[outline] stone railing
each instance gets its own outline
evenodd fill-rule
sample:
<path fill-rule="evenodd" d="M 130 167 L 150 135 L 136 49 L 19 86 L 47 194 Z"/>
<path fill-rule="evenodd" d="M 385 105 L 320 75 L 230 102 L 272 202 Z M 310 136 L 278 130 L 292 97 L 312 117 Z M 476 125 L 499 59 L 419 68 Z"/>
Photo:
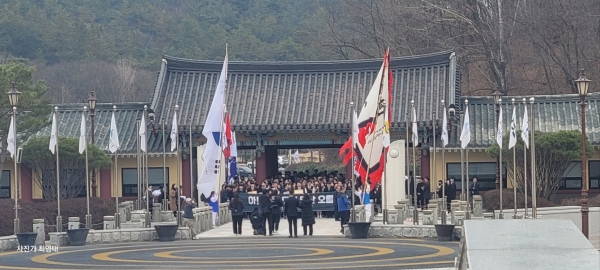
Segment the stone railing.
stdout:
<path fill-rule="evenodd" d="M 0 237 L 0 251 L 3 251 L 16 250 L 18 246 L 18 241 L 16 236 L 14 235 L 10 235 L 12 236 L 4 236 Z"/>
<path fill-rule="evenodd" d="M 369 228 L 368 237 L 379 238 L 437 238 L 437 234 L 434 225 L 402 225 L 390 224 L 386 225 L 373 223 Z M 454 229 L 453 239 L 461 239 L 462 228 L 461 226 L 456 226 Z M 346 226 L 344 231 L 346 237 L 351 237 L 350 230 L 346 229 Z"/>
<path fill-rule="evenodd" d="M 137 242 L 158 240 L 158 237 L 154 228 L 136 228 L 134 229 L 104 230 L 90 230 L 86 240 L 86 244 L 116 243 L 129 242 Z M 69 239 L 66 232 L 54 233 L 49 233 L 50 237 L 50 244 L 53 245 L 63 246 L 69 244 Z M 190 232 L 187 227 L 179 227 L 175 237 L 176 240 L 187 240 L 191 239 Z"/>

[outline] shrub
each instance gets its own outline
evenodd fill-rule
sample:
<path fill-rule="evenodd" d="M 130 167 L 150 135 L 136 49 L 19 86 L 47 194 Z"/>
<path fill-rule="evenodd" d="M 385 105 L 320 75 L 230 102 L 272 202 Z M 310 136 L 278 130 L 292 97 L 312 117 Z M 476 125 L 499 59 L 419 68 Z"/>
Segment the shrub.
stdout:
<path fill-rule="evenodd" d="M 500 209 L 500 191 L 497 189 L 484 192 L 486 193 L 482 192 L 482 199 L 483 207 L 484 211 L 491 211 Z M 514 200 L 513 189 L 503 189 L 503 209 L 514 209 Z M 537 207 L 549 207 L 556 206 L 556 204 L 544 198 L 538 197 L 536 203 Z M 517 208 L 524 208 L 524 197 L 522 193 L 518 192 L 517 195 Z M 528 208 L 532 206 L 531 196 L 527 195 L 527 200 Z"/>
<path fill-rule="evenodd" d="M 561 201 L 560 205 L 565 206 L 581 206 L 581 198 L 579 197 L 575 198 L 565 199 Z M 591 207 L 600 207 L 600 195 L 596 195 L 588 198 L 588 206 Z"/>
<path fill-rule="evenodd" d="M 33 231 L 33 219 L 45 219 L 45 233 L 57 231 L 56 230 L 57 202 L 28 202 L 20 201 L 19 219 L 22 232 Z M 74 198 L 70 199 L 61 200 L 61 215 L 63 219 L 63 231 L 66 229 L 66 225 L 68 221 L 68 217 L 79 217 L 82 224 L 80 227 L 85 227 L 86 203 L 86 198 Z M 113 199 L 95 198 L 90 198 L 90 213 L 92 216 L 93 229 L 102 229 L 103 216 L 115 214 L 115 203 Z M 9 199 L 2 199 L 0 202 L 0 213 L 3 213 L 0 223 L 0 236 L 12 235 L 14 233 L 13 229 L 14 211 L 14 201 Z"/>

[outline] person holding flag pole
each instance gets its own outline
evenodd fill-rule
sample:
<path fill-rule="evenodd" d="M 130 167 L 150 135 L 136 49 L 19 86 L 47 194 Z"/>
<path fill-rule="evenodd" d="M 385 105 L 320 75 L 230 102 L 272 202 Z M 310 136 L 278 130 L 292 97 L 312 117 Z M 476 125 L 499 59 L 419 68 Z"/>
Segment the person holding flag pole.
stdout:
<path fill-rule="evenodd" d="M 445 100 L 441 100 L 441 104 L 444 110 L 443 116 L 442 129 L 441 139 L 442 145 L 442 158 L 443 162 L 442 173 L 442 188 L 441 186 L 442 194 L 442 204 L 440 204 L 444 207 L 441 211 L 441 224 L 445 225 L 447 221 L 446 220 L 446 200 L 445 187 L 446 177 L 445 148 L 448 143 L 448 141 L 447 117 L 446 107 L 444 101 Z"/>
<path fill-rule="evenodd" d="M 516 170 L 516 150 L 515 146 L 517 142 L 516 131 L 516 113 L 515 100 L 513 97 L 512 100 L 513 110 L 511 120 L 511 126 L 509 138 L 509 149 L 513 148 L 513 186 L 514 212 L 513 219 L 517 219 L 517 193 Z"/>
<path fill-rule="evenodd" d="M 49 145 L 49 148 L 52 154 L 56 154 L 56 171 L 57 193 L 57 211 L 58 213 L 56 221 L 56 232 L 62 232 L 62 227 L 61 206 L 60 201 L 61 197 L 60 193 L 61 189 L 60 180 L 60 175 L 59 152 L 58 135 L 58 131 L 57 124 L 58 126 L 57 115 L 58 107 L 55 107 L 54 110 L 52 120 L 51 133 Z"/>
<path fill-rule="evenodd" d="M 503 117 L 502 104 L 502 100 L 500 97 L 498 100 L 499 114 L 496 139 L 499 147 L 499 163 L 500 169 L 499 192 L 499 200 L 500 204 L 499 213 L 499 219 L 504 219 L 503 212 L 503 189 L 502 168 L 503 168 L 502 164 L 502 152 L 503 146 L 502 148 L 503 138 Z"/>
<path fill-rule="evenodd" d="M 114 181 L 113 183 L 115 199 L 115 227 L 120 230 L 120 217 L 118 207 L 118 185 L 117 180 L 118 174 L 117 151 L 120 147 L 120 145 L 116 123 L 115 114 L 117 106 L 113 105 L 113 111 L 111 119 L 110 133 L 109 140 L 109 150 L 114 156 Z"/>
<path fill-rule="evenodd" d="M 528 172 L 527 167 L 527 150 L 529 147 L 529 131 L 528 116 L 527 109 L 526 98 L 523 98 L 522 100 L 524 107 L 524 115 L 522 121 L 521 133 L 521 137 L 524 143 L 524 174 L 523 172 L 524 180 L 524 205 L 525 211 L 524 218 L 527 219 L 528 217 L 528 202 L 527 197 L 528 193 L 527 172 Z"/>
<path fill-rule="evenodd" d="M 90 193 L 89 176 L 89 163 L 87 143 L 87 137 L 85 116 L 88 111 L 87 106 L 84 105 L 81 120 L 80 132 L 79 143 L 79 153 L 82 154 L 85 150 L 85 164 L 86 170 L 85 168 L 86 176 L 86 205 L 87 213 L 85 218 L 86 222 L 86 229 L 92 229 L 92 219 L 90 213 L 90 203 L 89 199 L 91 195 Z"/>

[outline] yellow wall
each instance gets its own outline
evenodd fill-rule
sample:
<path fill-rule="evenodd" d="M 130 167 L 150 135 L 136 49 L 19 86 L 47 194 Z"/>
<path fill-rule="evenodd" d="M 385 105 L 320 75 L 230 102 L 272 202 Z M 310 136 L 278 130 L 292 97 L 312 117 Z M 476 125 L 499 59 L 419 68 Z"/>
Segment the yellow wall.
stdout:
<path fill-rule="evenodd" d="M 117 175 L 117 191 L 119 196 L 122 196 L 122 176 L 121 169 L 126 168 L 137 168 L 137 157 L 125 158 L 119 157 L 117 161 L 117 168 L 118 166 Z M 168 177 L 169 181 L 168 186 L 170 187 L 172 183 L 176 183 L 178 175 L 180 179 L 179 182 L 181 185 L 181 177 L 182 173 L 181 168 L 181 162 L 180 165 L 179 172 L 175 169 L 177 166 L 177 158 L 174 156 L 167 156 L 166 161 L 166 166 L 169 172 Z M 163 167 L 163 156 L 153 157 L 148 156 L 148 167 Z M 111 176 L 115 174 L 114 165 L 114 157 L 110 159 L 113 161 L 113 165 L 111 167 Z M 113 187 L 115 183 L 111 183 L 111 196 L 115 197 L 115 192 Z"/>
<path fill-rule="evenodd" d="M 9 170 L 10 172 L 10 186 L 11 184 L 10 197 L 12 199 L 14 199 L 14 191 L 15 191 L 13 186 L 14 186 L 15 176 L 14 171 L 14 164 L 11 159 L 7 158 L 3 164 L 3 166 L 2 170 Z"/>

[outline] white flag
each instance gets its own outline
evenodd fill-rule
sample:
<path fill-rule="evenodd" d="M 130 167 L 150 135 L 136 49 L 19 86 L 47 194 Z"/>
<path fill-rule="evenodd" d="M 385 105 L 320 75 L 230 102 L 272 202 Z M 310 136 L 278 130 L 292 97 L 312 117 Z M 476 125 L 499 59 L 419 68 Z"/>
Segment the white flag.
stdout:
<path fill-rule="evenodd" d="M 515 146 L 517 142 L 516 131 L 516 109 L 513 105 L 513 111 L 512 116 L 510 133 L 509 142 L 509 149 L 510 149 Z"/>
<path fill-rule="evenodd" d="M 109 145 L 109 150 L 111 153 L 115 153 L 120 146 L 120 145 L 116 123 L 115 115 L 114 110 L 112 115 L 111 122 L 110 130 Z"/>
<path fill-rule="evenodd" d="M 382 142 L 383 147 L 385 148 L 389 147 L 391 142 L 390 138 L 389 125 L 389 111 L 386 105 L 386 109 L 384 113 L 384 126 Z M 358 138 L 358 128 L 356 112 L 355 112 L 354 116 L 356 121 L 355 120 L 356 126 L 356 138 Z M 357 140 L 354 141 L 357 142 Z"/>
<path fill-rule="evenodd" d="M 82 155 L 86 148 L 86 125 L 84 113 L 82 113 L 80 129 L 79 146 L 79 153 Z"/>
<path fill-rule="evenodd" d="M 469 118 L 468 105 L 467 107 L 465 113 L 463 125 L 460 139 L 461 143 L 461 148 L 465 149 L 468 145 L 470 141 L 471 136 L 470 127 L 470 122 Z"/>
<path fill-rule="evenodd" d="M 207 139 L 204 155 L 204 167 L 198 181 L 197 188 L 201 192 L 207 197 L 218 187 L 220 166 L 221 166 L 223 137 L 224 129 L 224 102 L 226 82 L 228 66 L 228 56 L 226 52 L 222 69 L 214 96 L 207 116 L 205 122 L 202 133 Z"/>
<path fill-rule="evenodd" d="M 502 149 L 503 135 L 503 117 L 502 106 L 498 106 L 500 107 L 499 111 L 499 115 L 497 131 L 496 140 L 500 148 L 501 149 Z"/>
<path fill-rule="evenodd" d="M 300 163 L 300 159 L 298 150 L 296 150 L 296 151 L 293 155 L 293 156 L 295 163 Z"/>
<path fill-rule="evenodd" d="M 447 117 L 446 109 L 444 106 L 444 113 L 442 127 L 442 135 L 441 133 L 442 146 L 444 146 L 444 147 L 448 144 L 449 138 L 448 140 Z"/>
<path fill-rule="evenodd" d="M 177 134 L 178 136 L 178 129 L 177 112 L 175 112 L 173 116 L 172 126 L 170 135 L 171 143 L 171 152 L 175 151 L 178 145 Z"/>
<path fill-rule="evenodd" d="M 523 141 L 524 141 L 526 148 L 529 148 L 529 128 L 528 117 L 527 108 L 525 105 L 524 115 L 522 125 L 522 129 L 521 136 Z"/>
<path fill-rule="evenodd" d="M 418 130 L 416 116 L 416 112 L 414 106 L 412 108 L 412 130 L 413 136 L 412 140 L 415 145 L 418 144 Z"/>
<path fill-rule="evenodd" d="M 57 143 L 57 129 L 56 112 L 54 112 L 53 115 L 52 120 L 51 133 L 50 137 L 49 148 L 52 154 L 55 154 L 55 151 Z"/>
<path fill-rule="evenodd" d="M 15 116 L 11 116 L 11 120 L 9 128 L 9 132 L 7 138 L 7 150 L 10 154 L 11 159 L 14 155 L 16 151 L 15 146 L 16 146 L 15 142 L 14 129 L 13 123 L 14 119 L 13 117 Z"/>
<path fill-rule="evenodd" d="M 147 129 L 145 117 L 145 112 L 144 112 L 140 123 L 139 134 L 140 144 L 140 148 L 142 152 L 147 152 L 147 144 L 146 131 Z"/>

